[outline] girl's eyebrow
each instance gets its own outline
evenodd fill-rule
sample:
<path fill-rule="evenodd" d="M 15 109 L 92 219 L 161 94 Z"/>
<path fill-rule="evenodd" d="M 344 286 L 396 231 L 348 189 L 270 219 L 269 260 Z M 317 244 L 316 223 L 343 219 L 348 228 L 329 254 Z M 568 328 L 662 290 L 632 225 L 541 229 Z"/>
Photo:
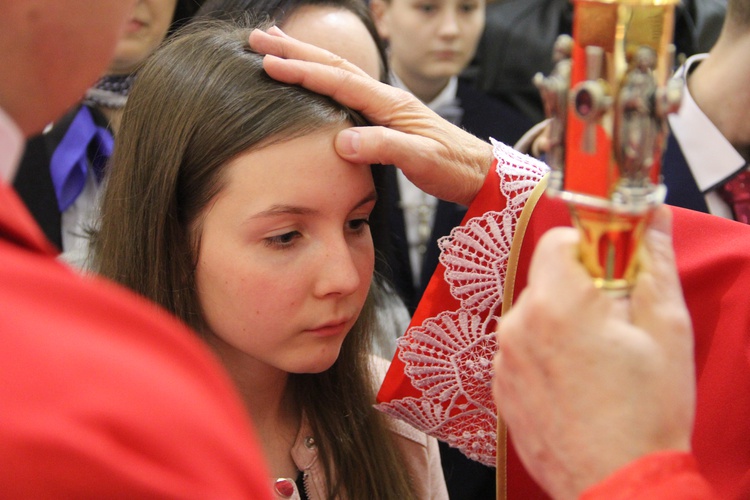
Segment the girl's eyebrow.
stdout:
<path fill-rule="evenodd" d="M 376 202 L 378 198 L 377 193 L 374 189 L 372 191 L 357 203 L 353 208 L 355 209 L 360 207 L 371 202 Z"/>
<path fill-rule="evenodd" d="M 254 219 L 288 215 L 315 215 L 320 213 L 320 209 L 284 204 L 276 204 L 267 209 L 252 215 L 249 219 Z M 369 193 L 353 206 L 352 211 L 368 203 L 377 201 L 377 195 L 374 190 Z"/>
<path fill-rule="evenodd" d="M 276 204 L 267 209 L 252 215 L 249 219 L 253 219 L 262 218 L 285 215 L 313 215 L 319 212 L 317 209 L 284 204 Z"/>

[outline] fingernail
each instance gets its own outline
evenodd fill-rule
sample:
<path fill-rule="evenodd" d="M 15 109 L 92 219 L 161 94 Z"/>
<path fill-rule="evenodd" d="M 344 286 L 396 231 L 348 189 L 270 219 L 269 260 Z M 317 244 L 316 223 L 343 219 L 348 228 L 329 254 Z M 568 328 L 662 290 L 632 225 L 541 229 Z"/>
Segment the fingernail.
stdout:
<path fill-rule="evenodd" d="M 287 36 L 278 26 L 274 25 L 267 30 L 268 34 L 272 34 L 280 36 L 287 37 Z"/>
<path fill-rule="evenodd" d="M 340 132 L 337 137 L 336 144 L 336 148 L 339 153 L 345 155 L 354 155 L 359 152 L 360 144 L 360 135 L 358 131 L 347 129 Z"/>

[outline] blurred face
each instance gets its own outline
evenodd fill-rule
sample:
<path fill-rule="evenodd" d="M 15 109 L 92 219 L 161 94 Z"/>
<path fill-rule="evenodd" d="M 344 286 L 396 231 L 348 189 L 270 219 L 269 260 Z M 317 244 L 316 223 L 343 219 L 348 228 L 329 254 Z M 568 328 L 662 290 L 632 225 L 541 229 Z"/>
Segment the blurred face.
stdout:
<path fill-rule="evenodd" d="M 351 164 L 342 160 L 333 149 L 333 135 L 344 127 L 335 127 L 320 132 L 243 154 L 227 165 L 225 186 L 205 210 L 200 226 L 201 236 L 196 273 L 197 288 L 212 344 L 229 370 L 256 373 L 271 370 L 293 373 L 316 373 L 328 369 L 337 358 L 343 341 L 359 315 L 367 296 L 374 265 L 374 250 L 367 220 L 375 202 L 375 190 L 369 166 Z"/>
<path fill-rule="evenodd" d="M 0 0 L 2 15 L 0 22 L 0 51 L 3 55 L 2 66 L 3 75 L 0 84 L 0 104 L 27 134 L 39 131 L 49 122 L 56 119 L 83 96 L 87 88 L 100 77 L 111 60 L 116 42 L 122 35 L 128 16 L 132 14 L 135 0 L 56 0 L 36 1 Z"/>
<path fill-rule="evenodd" d="M 173 18 L 177 0 L 138 0 L 135 8 L 125 27 L 125 32 L 117 44 L 113 61 L 107 73 L 114 74 L 126 74 L 131 72 L 156 49 L 165 37 Z"/>
<path fill-rule="evenodd" d="M 287 19 L 281 27 L 289 35 L 299 40 L 325 49 L 347 60 L 362 69 L 375 79 L 381 79 L 380 71 L 381 67 L 377 46 L 370 33 L 360 19 L 351 11 L 328 6 L 308 5 L 299 8 Z"/>
<path fill-rule="evenodd" d="M 460 73 L 470 62 L 474 54 L 484 26 L 485 14 L 485 0 L 372 0 L 372 7 L 381 36 L 389 41 L 390 55 L 390 62 L 394 71 L 409 86 L 409 80 L 445 80 Z"/>

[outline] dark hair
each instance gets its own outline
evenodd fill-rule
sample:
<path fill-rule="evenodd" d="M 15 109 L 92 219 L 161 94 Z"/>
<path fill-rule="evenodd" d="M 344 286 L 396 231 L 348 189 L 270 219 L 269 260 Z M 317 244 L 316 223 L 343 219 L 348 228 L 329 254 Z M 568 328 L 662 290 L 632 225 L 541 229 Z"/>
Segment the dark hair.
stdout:
<path fill-rule="evenodd" d="M 739 28 L 744 34 L 750 27 L 750 1 L 746 0 L 729 0 L 727 6 L 726 17 L 725 24 L 730 24 Z"/>
<path fill-rule="evenodd" d="M 297 9 L 306 6 L 319 6 L 330 7 L 349 11 L 356 15 L 367 29 L 376 45 L 380 61 L 380 80 L 387 83 L 389 71 L 385 45 L 378 32 L 367 3 L 363 0 L 206 0 L 196 14 L 196 19 L 206 18 L 226 20 L 231 20 L 248 13 L 257 18 L 277 24 L 283 29 L 283 25 Z"/>
<path fill-rule="evenodd" d="M 199 332 L 208 332 L 197 295 L 194 274 L 199 243 L 196 239 L 203 210 L 224 186 L 224 168 L 236 155 L 318 131 L 323 127 L 344 123 L 365 124 L 363 118 L 328 98 L 297 87 L 276 82 L 263 73 L 262 58 L 248 47 L 250 28 L 233 23 L 215 21 L 192 24 L 156 51 L 140 72 L 125 109 L 102 202 L 101 224 L 92 241 L 93 267 L 102 274 L 129 287 L 166 308 Z M 365 490 L 369 499 L 413 498 L 405 466 L 385 425 L 384 416 L 372 409 L 375 392 L 368 354 L 371 341 L 372 309 L 369 298 L 360 318 L 343 343 L 340 356 L 330 369 L 320 374 L 290 374 L 289 389 L 314 430 L 331 497 L 354 496 Z"/>
<path fill-rule="evenodd" d="M 204 0 L 177 0 L 176 3 L 171 25 L 168 32 L 168 36 L 170 35 L 189 22 L 198 11 L 204 2 Z"/>

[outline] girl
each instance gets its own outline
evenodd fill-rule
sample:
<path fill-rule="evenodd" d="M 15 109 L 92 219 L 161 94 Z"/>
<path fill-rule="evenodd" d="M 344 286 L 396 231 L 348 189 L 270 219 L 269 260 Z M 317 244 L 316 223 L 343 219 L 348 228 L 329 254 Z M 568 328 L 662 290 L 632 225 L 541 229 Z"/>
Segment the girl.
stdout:
<path fill-rule="evenodd" d="M 370 166 L 343 162 L 333 150 L 333 139 L 337 131 L 364 120 L 327 98 L 271 80 L 263 73 L 261 57 L 248 48 L 249 29 L 229 23 L 198 23 L 158 50 L 140 73 L 125 110 L 102 207 L 101 227 L 93 242 L 95 269 L 162 305 L 193 327 L 215 351 L 234 379 L 257 428 L 279 493 L 317 498 L 447 498 L 435 440 L 371 409 L 382 372 L 368 353 L 373 318 L 368 298 L 375 256 L 367 221 L 376 199 Z"/>

